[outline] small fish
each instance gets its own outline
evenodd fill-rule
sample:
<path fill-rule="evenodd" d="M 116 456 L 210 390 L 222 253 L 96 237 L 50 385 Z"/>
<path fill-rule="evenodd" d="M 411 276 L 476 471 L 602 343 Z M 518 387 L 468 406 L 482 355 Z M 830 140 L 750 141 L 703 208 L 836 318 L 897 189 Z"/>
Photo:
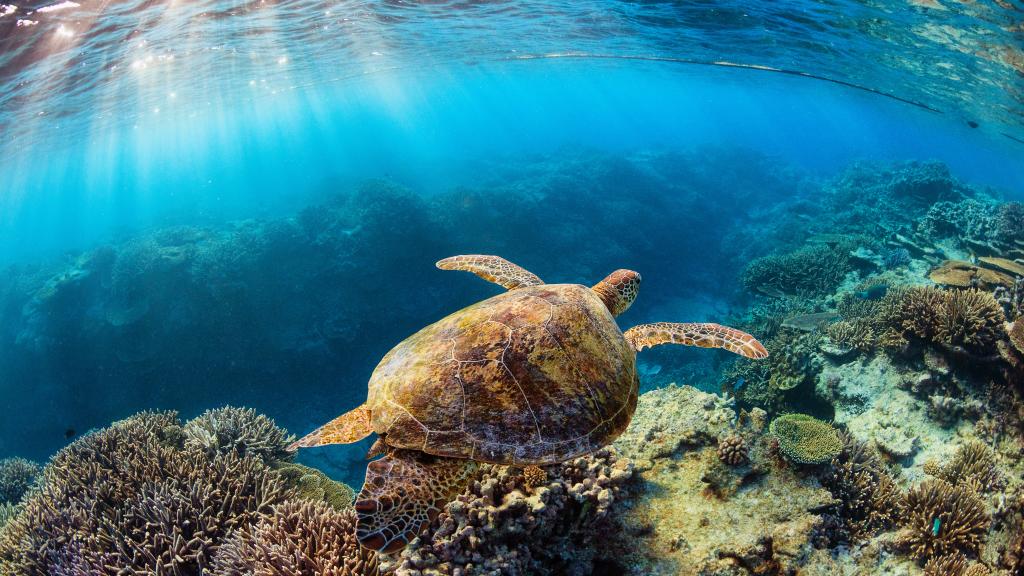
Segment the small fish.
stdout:
<path fill-rule="evenodd" d="M 888 286 L 883 284 L 870 286 L 868 289 L 856 292 L 857 297 L 864 300 L 879 300 L 887 294 Z"/>
<path fill-rule="evenodd" d="M 64 433 L 65 440 L 66 439 L 70 439 L 74 437 L 77 433 L 75 429 L 73 428 L 67 428 Z"/>
<path fill-rule="evenodd" d="M 932 531 L 933 537 L 938 537 L 940 532 L 941 524 L 941 518 L 935 518 L 932 527 Z"/>
<path fill-rule="evenodd" d="M 739 391 L 744 386 L 745 382 L 745 378 L 741 377 L 739 378 L 738 378 L 734 386 L 734 390 Z"/>
<path fill-rule="evenodd" d="M 979 125 L 978 122 L 971 120 L 967 120 L 967 125 L 971 128 L 978 128 Z"/>

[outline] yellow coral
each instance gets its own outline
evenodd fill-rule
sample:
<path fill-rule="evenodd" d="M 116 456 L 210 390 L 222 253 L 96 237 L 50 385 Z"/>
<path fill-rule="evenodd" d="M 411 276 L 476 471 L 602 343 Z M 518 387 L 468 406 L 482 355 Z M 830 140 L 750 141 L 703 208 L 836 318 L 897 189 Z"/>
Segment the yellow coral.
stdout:
<path fill-rule="evenodd" d="M 780 451 L 791 461 L 802 464 L 819 464 L 830 461 L 842 451 L 843 444 L 836 429 L 829 424 L 804 414 L 787 414 L 774 419 L 769 426 L 770 433 L 778 439 Z"/>

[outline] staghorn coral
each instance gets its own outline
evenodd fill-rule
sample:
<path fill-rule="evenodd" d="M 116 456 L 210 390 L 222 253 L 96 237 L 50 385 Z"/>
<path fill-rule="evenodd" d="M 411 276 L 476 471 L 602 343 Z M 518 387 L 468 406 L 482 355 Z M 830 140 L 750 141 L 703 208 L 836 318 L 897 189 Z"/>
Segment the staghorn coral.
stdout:
<path fill-rule="evenodd" d="M 953 485 L 941 479 L 929 479 L 910 489 L 906 496 L 906 507 L 903 515 L 902 528 L 898 542 L 915 560 L 924 561 L 937 557 L 960 553 L 971 556 L 978 553 L 990 525 L 990 518 L 981 499 L 968 487 Z"/>
<path fill-rule="evenodd" d="M 1004 485 L 1004 481 L 996 465 L 994 452 L 986 445 L 977 441 L 971 441 L 961 446 L 954 457 L 946 465 L 940 465 L 933 461 L 926 462 L 924 469 L 926 473 L 954 485 L 964 485 L 977 492 L 991 492 L 999 489 Z"/>
<path fill-rule="evenodd" d="M 924 572 L 924 576 L 963 576 L 968 567 L 968 561 L 962 554 L 953 554 L 951 555 L 932 558 L 925 563 Z"/>
<path fill-rule="evenodd" d="M 1002 336 L 1004 318 L 1001 308 L 990 293 L 974 289 L 967 290 L 955 290 L 946 293 L 945 308 L 939 312 L 936 339 L 950 346 L 961 347 L 981 351 L 990 350 Z"/>
<path fill-rule="evenodd" d="M 945 291 L 937 288 L 918 286 L 891 291 L 883 304 L 883 318 L 897 337 L 913 337 L 923 341 L 937 344 L 948 349 L 961 349 L 969 352 L 989 354 L 993 351 L 996 343 L 1004 334 L 1002 310 L 991 294 L 975 289 Z"/>
<path fill-rule="evenodd" d="M 275 506 L 272 514 L 262 518 L 252 526 L 240 529 L 225 541 L 216 554 L 209 576 L 375 576 L 379 573 L 377 554 L 360 546 L 355 536 L 355 514 L 352 510 L 339 511 L 322 502 L 295 501 L 289 500 Z"/>
<path fill-rule="evenodd" d="M 804 414 L 787 414 L 778 417 L 771 422 L 769 429 L 772 436 L 778 440 L 780 450 L 790 461 L 801 464 L 821 464 L 830 461 L 842 451 L 843 444 L 836 429 L 829 424 Z"/>
<path fill-rule="evenodd" d="M 17 504 L 32 485 L 41 470 L 39 465 L 23 458 L 14 457 L 0 460 L 0 503 Z"/>
<path fill-rule="evenodd" d="M 548 476 L 544 469 L 538 466 L 534 466 L 526 466 L 523 470 L 523 481 L 526 486 L 532 489 L 542 485 L 547 482 Z"/>
<path fill-rule="evenodd" d="M 252 455 L 268 463 L 291 460 L 295 455 L 286 449 L 295 438 L 276 425 L 272 419 L 251 409 L 227 406 L 221 408 L 209 410 L 188 422 L 184 427 L 186 446 L 193 446 L 210 454 L 234 451 L 241 455 Z"/>
<path fill-rule="evenodd" d="M 13 518 L 20 512 L 20 508 L 18 505 L 7 502 L 0 504 L 0 531 Z"/>
<path fill-rule="evenodd" d="M 822 484 L 838 502 L 833 513 L 837 521 L 836 532 L 830 536 L 836 540 L 858 541 L 871 536 L 894 525 L 899 517 L 903 507 L 902 498 L 894 478 L 883 466 L 875 451 L 863 443 L 846 434 L 842 434 L 843 449 L 833 460 L 821 477 Z"/>
<path fill-rule="evenodd" d="M 1019 319 L 1011 325 L 1008 331 L 1008 338 L 1011 344 L 1016 351 L 1024 356 L 1024 320 Z"/>
<path fill-rule="evenodd" d="M 829 325 L 825 330 L 825 335 L 834 344 L 862 352 L 867 352 L 876 346 L 877 339 L 874 330 L 869 321 L 857 320 L 850 321 L 844 320 Z"/>
<path fill-rule="evenodd" d="M 730 466 L 738 466 L 746 463 L 749 459 L 749 451 L 742 436 L 735 434 L 731 434 L 726 436 L 721 437 L 718 442 L 717 454 L 720 461 Z"/>
<path fill-rule="evenodd" d="M 774 296 L 781 295 L 819 295 L 829 292 L 841 283 L 847 273 L 852 270 L 848 251 L 824 245 L 811 245 L 786 254 L 775 254 L 752 260 L 743 272 L 742 282 L 746 288 Z"/>
<path fill-rule="evenodd" d="M 174 413 L 143 413 L 83 437 L 54 456 L 43 471 L 39 489 L 26 498 L 19 514 L 0 532 L 0 573 L 11 576 L 134 574 L 141 575 L 172 574 L 182 576 L 199 576 L 210 564 L 219 542 L 235 528 L 252 522 L 290 494 L 280 479 L 256 458 L 233 453 L 209 455 L 195 448 L 182 448 L 180 428 Z"/>
<path fill-rule="evenodd" d="M 549 478 L 546 484 L 530 489 L 524 485 L 522 476 L 513 469 L 501 466 L 486 466 L 481 477 L 453 502 L 449 503 L 425 533 L 411 543 L 397 558 L 384 561 L 384 568 L 398 576 L 430 574 L 461 574 L 465 576 L 499 574 L 591 574 L 593 558 L 598 552 L 595 534 L 615 531 L 609 529 L 612 507 L 620 498 L 633 474 L 631 463 L 617 456 L 613 448 L 605 448 L 595 453 L 547 469 Z"/>

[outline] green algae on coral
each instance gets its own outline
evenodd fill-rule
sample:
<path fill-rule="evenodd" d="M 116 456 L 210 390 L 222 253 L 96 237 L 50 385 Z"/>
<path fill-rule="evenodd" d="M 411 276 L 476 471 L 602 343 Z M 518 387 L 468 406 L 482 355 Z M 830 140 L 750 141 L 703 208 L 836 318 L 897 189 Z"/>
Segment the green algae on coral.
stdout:
<path fill-rule="evenodd" d="M 843 444 L 836 429 L 827 423 L 805 414 L 787 414 L 778 417 L 771 422 L 768 430 L 778 441 L 780 451 L 791 461 L 801 464 L 821 464 L 830 461 L 842 451 Z"/>

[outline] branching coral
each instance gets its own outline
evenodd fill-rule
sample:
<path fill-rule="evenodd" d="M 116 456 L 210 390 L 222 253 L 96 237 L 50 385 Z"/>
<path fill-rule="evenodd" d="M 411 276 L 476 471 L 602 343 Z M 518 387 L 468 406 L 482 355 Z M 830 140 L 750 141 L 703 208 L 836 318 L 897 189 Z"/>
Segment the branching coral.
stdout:
<path fill-rule="evenodd" d="M 376 553 L 361 547 L 355 537 L 355 513 L 350 510 L 341 512 L 322 502 L 287 501 L 276 506 L 272 514 L 263 518 L 253 526 L 236 531 L 219 549 L 209 576 L 377 576 L 379 569 Z"/>
<path fill-rule="evenodd" d="M 994 452 L 987 446 L 977 441 L 971 441 L 961 446 L 954 457 L 946 465 L 940 465 L 932 461 L 925 464 L 925 472 L 935 477 L 946 481 L 954 485 L 964 485 L 977 492 L 989 492 L 1000 489 L 1004 485 L 1004 480 L 996 465 Z"/>
<path fill-rule="evenodd" d="M 928 479 L 911 489 L 906 496 L 906 505 L 899 542 L 913 558 L 922 561 L 958 553 L 973 555 L 979 551 L 989 527 L 990 519 L 982 501 L 971 489 L 965 486 L 956 486 L 940 479 Z"/>
<path fill-rule="evenodd" d="M 284 430 L 276 426 L 273 420 L 248 408 L 240 408 L 228 406 L 207 411 L 187 423 L 184 427 L 186 446 L 193 446 L 210 454 L 235 452 L 241 455 L 251 455 L 260 459 L 267 463 L 290 460 L 293 456 L 286 448 L 295 439 Z"/>
<path fill-rule="evenodd" d="M 835 514 L 838 521 L 838 539 L 856 541 L 870 536 L 893 525 L 899 517 L 903 507 L 902 497 L 892 476 L 882 464 L 873 450 L 863 443 L 843 434 L 843 449 L 833 460 L 822 476 L 822 483 L 838 502 Z"/>
<path fill-rule="evenodd" d="M 834 344 L 863 352 L 869 351 L 876 345 L 877 337 L 869 321 L 859 320 L 848 321 L 844 320 L 829 325 L 825 330 L 826 337 Z"/>
<path fill-rule="evenodd" d="M 883 304 L 883 313 L 891 329 L 901 336 L 908 336 L 947 347 L 961 349 L 976 353 L 991 353 L 996 343 L 1004 334 L 1002 310 L 991 294 L 975 289 L 945 291 L 932 287 L 919 287 L 892 291 Z"/>
<path fill-rule="evenodd" d="M 787 294 L 792 295 L 814 295 L 828 292 L 835 288 L 852 269 L 848 253 L 825 245 L 811 245 L 791 253 L 771 255 L 756 259 L 749 264 L 743 274 L 742 281 L 747 288 L 771 295 Z"/>
<path fill-rule="evenodd" d="M 258 459 L 232 453 L 210 456 L 195 448 L 181 449 L 180 427 L 173 413 L 144 413 L 82 438 L 56 454 L 44 470 L 40 487 L 25 500 L 22 511 L 5 527 L 0 538 L 0 572 L 10 576 L 129 574 L 168 574 L 197 576 L 210 566 L 212 556 L 221 540 L 238 526 L 251 523 L 290 494 L 280 479 Z"/>
<path fill-rule="evenodd" d="M 732 434 L 721 438 L 718 442 L 717 454 L 720 461 L 730 466 L 738 466 L 747 462 L 749 458 L 749 452 L 743 437 L 737 434 Z"/>
<path fill-rule="evenodd" d="M 546 484 L 531 488 L 525 486 L 522 475 L 508 467 L 486 466 L 481 478 L 446 508 L 425 533 L 402 552 L 389 568 L 398 576 L 445 573 L 468 576 L 498 574 L 591 574 L 591 558 L 600 551 L 597 535 L 614 532 L 609 526 L 613 519 L 611 511 L 632 476 L 632 466 L 608 447 L 591 455 L 547 468 L 548 478 Z"/>
<path fill-rule="evenodd" d="M 14 458 L 0 459 L 0 503 L 6 503 L 17 504 L 32 485 L 40 470 L 39 465 L 23 458 Z"/>
<path fill-rule="evenodd" d="M 787 414 L 773 419 L 768 430 L 778 441 L 781 452 L 791 461 L 801 464 L 820 464 L 830 461 L 842 451 L 843 444 L 836 429 L 829 424 L 804 414 Z"/>

